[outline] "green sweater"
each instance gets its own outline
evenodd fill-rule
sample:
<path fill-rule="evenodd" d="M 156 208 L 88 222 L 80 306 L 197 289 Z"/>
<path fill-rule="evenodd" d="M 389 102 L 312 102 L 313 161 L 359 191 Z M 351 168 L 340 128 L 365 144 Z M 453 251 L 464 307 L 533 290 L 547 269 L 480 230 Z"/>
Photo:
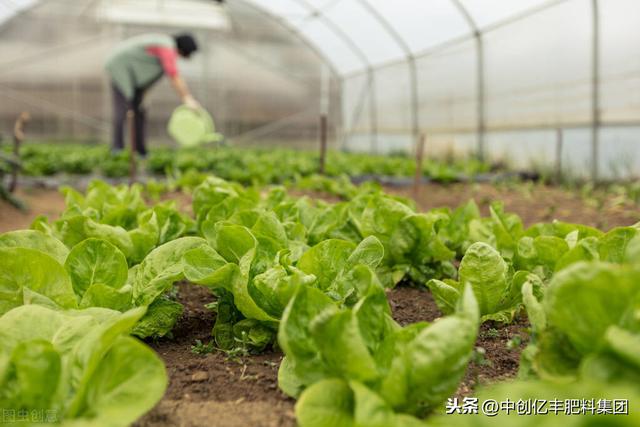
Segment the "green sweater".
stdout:
<path fill-rule="evenodd" d="M 105 68 L 113 83 L 127 99 L 132 99 L 136 89 L 146 89 L 163 75 L 163 68 L 160 60 L 149 53 L 148 49 L 154 47 L 161 47 L 176 48 L 174 39 L 170 35 L 156 34 L 149 34 L 134 37 L 119 44 L 108 57 Z"/>

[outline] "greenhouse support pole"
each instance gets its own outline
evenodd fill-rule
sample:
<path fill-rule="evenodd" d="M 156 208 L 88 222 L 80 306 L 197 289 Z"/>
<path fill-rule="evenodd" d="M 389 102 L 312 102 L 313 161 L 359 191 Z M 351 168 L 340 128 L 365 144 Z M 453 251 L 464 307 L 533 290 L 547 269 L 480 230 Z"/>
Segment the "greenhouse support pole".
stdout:
<path fill-rule="evenodd" d="M 377 103 L 375 77 L 373 69 L 370 66 L 368 70 L 369 98 L 369 115 L 370 119 L 371 141 L 371 152 L 377 155 L 378 151 L 378 126 Z"/>
<path fill-rule="evenodd" d="M 485 57 L 484 40 L 482 32 L 471 14 L 460 0 L 451 0 L 467 23 L 473 34 L 476 44 L 477 68 L 477 101 L 477 142 L 478 144 L 477 151 L 478 158 L 484 162 L 485 154 L 486 113 L 485 105 L 486 101 L 486 88 Z"/>
<path fill-rule="evenodd" d="M 14 158 L 18 163 L 11 164 L 11 175 L 8 187 L 9 193 L 13 193 L 17 189 L 18 179 L 18 174 L 20 167 L 20 147 L 25 138 L 25 130 L 26 124 L 30 121 L 31 117 L 30 112 L 24 111 L 19 116 L 14 125 L 14 129 L 13 136 L 14 136 L 13 153 Z"/>
<path fill-rule="evenodd" d="M 598 167 L 599 153 L 599 148 L 600 112 L 600 27 L 599 4 L 599 0 L 592 0 L 592 22 L 593 28 L 592 51 L 592 103 L 591 120 L 592 124 L 591 133 L 591 155 L 592 159 L 591 170 L 591 175 L 592 181 L 597 182 L 599 175 Z"/>
<path fill-rule="evenodd" d="M 416 158 L 415 170 L 413 190 L 414 199 L 417 200 L 422 181 L 422 178 L 424 150 L 426 139 L 426 135 L 422 134 L 418 140 L 416 146 L 416 150 L 415 154 Z"/>
<path fill-rule="evenodd" d="M 412 134 L 415 147 L 421 144 L 421 140 L 419 135 L 420 131 L 419 104 L 418 81 L 417 64 L 413 55 L 409 55 L 408 60 L 411 82 L 411 101 L 412 109 L 411 107 L 412 116 Z"/>
<path fill-rule="evenodd" d="M 481 161 L 485 161 L 485 143 L 486 121 L 486 115 L 485 104 L 486 100 L 485 83 L 485 55 L 484 42 L 481 31 L 477 31 L 475 35 L 477 50 L 477 117 L 478 157 Z"/>
<path fill-rule="evenodd" d="M 321 75 L 320 106 L 320 148 L 319 171 L 320 174 L 324 174 L 326 166 L 327 138 L 327 126 L 330 97 L 330 89 L 329 74 L 327 68 L 322 66 Z"/>
<path fill-rule="evenodd" d="M 323 113 L 320 118 L 320 148 L 319 171 L 320 174 L 325 174 L 326 166 L 327 141 L 327 116 Z"/>

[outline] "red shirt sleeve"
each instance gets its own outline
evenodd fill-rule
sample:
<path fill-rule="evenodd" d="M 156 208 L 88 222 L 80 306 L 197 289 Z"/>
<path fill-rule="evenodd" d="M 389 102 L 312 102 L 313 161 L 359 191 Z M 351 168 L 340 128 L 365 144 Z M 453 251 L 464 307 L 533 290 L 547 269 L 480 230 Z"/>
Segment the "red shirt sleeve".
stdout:
<path fill-rule="evenodd" d="M 177 62 L 177 51 L 173 48 L 162 46 L 151 46 L 146 48 L 147 53 L 159 59 L 165 74 L 170 77 L 175 77 L 178 75 Z"/>

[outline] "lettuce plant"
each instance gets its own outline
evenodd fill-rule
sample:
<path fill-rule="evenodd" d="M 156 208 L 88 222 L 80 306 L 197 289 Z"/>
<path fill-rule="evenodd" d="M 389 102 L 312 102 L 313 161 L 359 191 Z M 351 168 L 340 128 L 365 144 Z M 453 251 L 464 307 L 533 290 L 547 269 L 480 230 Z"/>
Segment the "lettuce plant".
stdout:
<path fill-rule="evenodd" d="M 551 278 L 553 274 L 577 262 L 584 261 L 603 261 L 617 263 L 622 263 L 626 261 L 627 246 L 640 234 L 639 226 L 623 227 L 617 227 L 605 233 L 598 230 L 579 225 L 556 222 L 550 224 L 540 224 L 527 231 L 527 235 L 521 238 L 518 243 L 517 256 L 514 261 L 518 268 L 531 270 L 547 281 Z"/>
<path fill-rule="evenodd" d="M 375 237 L 366 239 L 357 245 L 351 242 L 337 239 L 326 240 L 303 253 L 295 262 L 291 251 L 273 239 L 263 226 L 251 229 L 243 226 L 221 222 L 216 225 L 215 234 L 210 240 L 212 246 L 201 246 L 185 253 L 183 258 L 185 277 L 192 282 L 209 287 L 218 295 L 216 324 L 213 331 L 217 344 L 222 348 L 228 349 L 237 346 L 239 342 L 255 349 L 261 349 L 273 340 L 281 317 L 288 302 L 298 288 L 307 286 L 317 288 L 334 300 L 353 303 L 357 300 L 360 279 L 354 270 L 359 264 L 376 268 L 383 256 L 383 247 Z"/>
<path fill-rule="evenodd" d="M 25 305 L 11 309 L 0 318 L 0 408 L 39 414 L 41 423 L 60 423 L 64 425 L 127 426 L 152 408 L 162 397 L 167 385 L 167 378 L 162 361 L 150 348 L 127 335 L 145 312 L 145 308 L 137 308 L 124 313 L 102 308 L 60 311 L 37 305 Z"/>
<path fill-rule="evenodd" d="M 557 273 L 553 278 L 542 300 L 533 295 L 530 284 L 524 283 L 525 304 L 534 330 L 534 339 L 524 354 L 523 375 L 527 374 L 526 369 L 544 378 L 559 378 L 572 379 L 578 377 L 602 380 L 607 382 L 628 381 L 637 385 L 640 379 L 640 270 L 637 265 L 622 265 L 594 261 L 590 262 L 579 262 Z"/>
<path fill-rule="evenodd" d="M 66 208 L 59 219 L 50 224 L 46 218 L 38 217 L 31 227 L 56 238 L 70 248 L 88 238 L 99 238 L 107 241 L 115 246 L 124 254 L 130 265 L 134 265 L 140 262 L 156 247 L 190 233 L 194 226 L 192 220 L 178 211 L 174 202 L 159 203 L 149 209 L 142 198 L 142 187 L 138 185 L 130 186 L 111 186 L 101 181 L 92 181 L 84 195 L 70 188 L 63 188 Z"/>
<path fill-rule="evenodd" d="M 312 202 L 307 198 L 292 200 L 282 189 L 273 189 L 262 200 L 256 192 L 211 176 L 195 190 L 193 205 L 200 231 L 215 248 L 217 231 L 225 222 L 247 227 L 265 247 L 270 240 L 272 247 L 290 250 L 292 262 L 296 262 L 309 247 L 331 239 L 347 240 L 357 244 L 367 237 L 376 237 L 384 248 L 384 257 L 377 270 L 378 275 L 386 286 L 393 286 L 408 274 L 415 282 L 423 282 L 430 277 L 451 277 L 456 273 L 451 261 L 456 254 L 443 243 L 438 232 L 448 221 L 448 215 L 440 212 L 421 214 L 416 213 L 411 203 L 405 199 L 388 196 L 375 189 L 364 190 L 350 201 L 333 204 Z"/>
<path fill-rule="evenodd" d="M 455 314 L 432 323 L 421 322 L 402 328 L 393 319 L 383 288 L 369 267 L 359 266 L 360 274 L 370 278 L 357 303 L 351 307 L 342 306 L 317 289 L 310 287 L 301 287 L 286 308 L 278 334 L 278 341 L 286 356 L 279 370 L 279 384 L 284 392 L 299 399 L 296 406 L 296 414 L 300 427 L 347 426 L 404 426 L 421 425 L 416 416 L 421 417 L 434 410 L 454 392 L 463 376 L 472 353 L 477 333 L 479 316 L 478 307 L 470 287 L 464 291 Z"/>
<path fill-rule="evenodd" d="M 148 307 L 146 314 L 134 329 L 133 333 L 141 337 L 165 335 L 170 332 L 182 312 L 182 306 L 165 296 L 175 282 L 184 279 L 182 256 L 190 250 L 207 244 L 203 238 L 185 237 L 173 240 L 152 250 L 141 263 L 129 269 L 125 255 L 114 245 L 107 240 L 92 238 L 81 241 L 69 251 L 64 244 L 52 237 L 36 230 L 23 230 L 0 234 L 0 282 L 2 286 L 0 294 L 0 314 L 24 304 L 38 304 L 63 310 L 96 307 L 102 307 L 123 312 L 135 307 Z"/>
<path fill-rule="evenodd" d="M 470 245 L 461 262 L 458 273 L 459 281 L 449 280 L 442 281 L 434 279 L 428 282 L 427 285 L 432 293 L 438 306 L 443 313 L 448 314 L 453 312 L 465 286 L 470 284 L 477 300 L 482 321 L 492 320 L 507 323 L 511 322 L 522 303 L 521 287 L 525 281 L 532 281 L 536 295 L 542 292 L 542 283 L 537 276 L 526 271 L 519 271 L 514 273 L 512 268 L 503 258 L 497 250 L 485 243 L 479 242 Z"/>
<path fill-rule="evenodd" d="M 350 211 L 352 220 L 363 237 L 376 236 L 382 243 L 385 248 L 385 257 L 378 272 L 385 286 L 394 285 L 406 274 L 418 284 L 434 277 L 449 277 L 455 272 L 450 262 L 456 254 L 445 246 L 438 235 L 439 231 L 449 220 L 447 215 L 437 212 L 423 214 L 415 212 L 408 202 L 378 193 L 362 196 L 362 200 L 356 202 Z"/>
<path fill-rule="evenodd" d="M 193 211 L 197 220 L 198 228 L 201 229 L 204 222 L 208 222 L 212 225 L 221 220 L 226 220 L 234 213 L 240 210 L 247 209 L 252 209 L 257 207 L 260 198 L 257 192 L 243 187 L 238 184 L 229 182 L 216 177 L 208 177 L 205 181 L 196 188 L 193 194 Z"/>
<path fill-rule="evenodd" d="M 459 255 L 464 254 L 470 245 L 477 242 L 483 242 L 497 249 L 504 259 L 511 260 L 516 256 L 518 240 L 525 234 L 521 218 L 516 214 L 504 212 L 503 204 L 499 202 L 492 203 L 489 208 L 490 216 L 481 218 L 478 209 L 474 202 L 469 202 L 464 206 L 457 209 L 451 215 L 451 221 L 441 232 L 442 237 L 450 247 L 456 249 Z"/>
<path fill-rule="evenodd" d="M 330 206 L 316 217 L 309 231 L 310 242 L 318 242 L 330 238 L 338 238 L 358 242 L 364 238 L 374 236 L 381 242 L 384 248 L 384 258 L 377 270 L 378 275 L 385 286 L 392 287 L 407 275 L 417 283 L 423 282 L 433 277 L 451 277 L 455 272 L 451 262 L 456 254 L 443 243 L 438 232 L 448 221 L 448 215 L 438 212 L 424 214 L 415 212 L 412 203 L 407 200 L 386 195 L 379 191 L 366 191 L 347 202 Z"/>
<path fill-rule="evenodd" d="M 448 209 L 440 209 L 436 211 L 446 215 L 449 219 L 445 226 L 440 228 L 438 233 L 441 240 L 447 247 L 456 252 L 456 257 L 461 258 L 471 244 L 477 241 L 482 241 L 482 238 L 478 238 L 476 229 L 482 227 L 480 211 L 476 203 L 472 199 L 464 205 L 460 206 L 452 211 Z"/>

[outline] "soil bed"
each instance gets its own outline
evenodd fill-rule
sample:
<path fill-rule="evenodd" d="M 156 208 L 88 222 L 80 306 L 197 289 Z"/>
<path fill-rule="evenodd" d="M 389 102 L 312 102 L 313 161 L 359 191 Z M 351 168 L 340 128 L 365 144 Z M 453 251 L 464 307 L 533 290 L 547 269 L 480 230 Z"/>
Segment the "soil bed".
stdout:
<path fill-rule="evenodd" d="M 192 352 L 191 347 L 196 341 L 209 342 L 215 315 L 203 306 L 214 300 L 207 288 L 181 283 L 179 287 L 179 300 L 185 307 L 185 311 L 171 338 L 149 343 L 164 360 L 170 380 L 168 389 L 163 399 L 153 410 L 137 423 L 137 427 L 185 426 L 232 427 L 240 426 L 279 427 L 295 426 L 294 401 L 283 394 L 277 387 L 277 369 L 283 354 L 276 351 L 269 351 L 264 354 L 235 358 L 218 351 L 205 355 L 199 355 Z M 520 351 L 526 342 L 526 320 L 521 321 L 506 327 L 488 324 L 482 326 L 476 346 L 486 350 L 485 360 L 471 363 L 465 378 L 458 391 L 458 395 L 470 395 L 477 384 L 486 384 L 516 376 Z M 433 321 L 442 316 L 428 290 L 404 286 L 387 291 L 394 318 L 402 325 L 423 321 Z M 507 342 L 516 335 L 522 336 L 522 345 L 514 350 L 507 349 Z"/>
<path fill-rule="evenodd" d="M 487 322 L 481 325 L 476 343 L 477 355 L 484 350 L 484 355 L 476 358 L 469 365 L 465 377 L 458 390 L 457 395 L 462 396 L 469 396 L 480 384 L 480 386 L 515 377 L 518 371 L 520 354 L 529 340 L 528 328 L 529 324 L 525 316 L 519 316 L 512 325 L 504 325 Z M 412 287 L 399 286 L 387 292 L 394 319 L 403 326 L 421 321 L 431 322 L 443 316 L 428 290 Z"/>
<path fill-rule="evenodd" d="M 211 341 L 211 331 L 216 315 L 203 306 L 214 300 L 209 289 L 181 282 L 177 299 L 185 306 L 184 314 L 173 332 L 173 338 L 149 343 L 164 360 L 169 377 L 169 386 L 163 400 L 148 414 L 135 425 L 140 426 L 196 426 L 227 427 L 254 426 L 258 427 L 295 426 L 293 407 L 294 401 L 281 393 L 277 387 L 277 370 L 283 354 L 271 351 L 260 355 L 233 358 L 218 350 L 204 356 L 191 352 L 191 347 L 197 339 L 205 343 Z"/>

